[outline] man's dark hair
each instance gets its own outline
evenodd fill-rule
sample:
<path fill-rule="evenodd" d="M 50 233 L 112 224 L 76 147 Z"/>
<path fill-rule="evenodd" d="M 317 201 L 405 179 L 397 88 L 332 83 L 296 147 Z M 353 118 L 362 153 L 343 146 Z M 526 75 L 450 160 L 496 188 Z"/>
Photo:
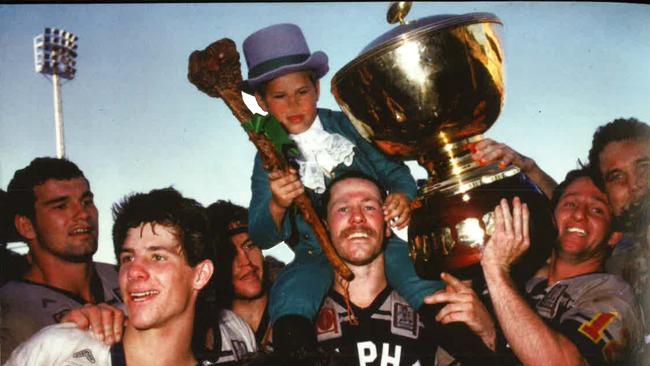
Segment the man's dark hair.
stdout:
<path fill-rule="evenodd" d="M 368 181 L 372 183 L 377 187 L 379 191 L 381 196 L 382 202 L 386 199 L 387 195 L 387 191 L 383 185 L 375 178 L 365 173 L 359 171 L 353 170 L 349 170 L 337 176 L 330 182 L 322 196 L 321 201 L 321 217 L 327 217 L 327 207 L 329 202 L 331 198 L 331 190 L 333 186 L 340 182 L 344 180 L 356 178 Z"/>
<path fill-rule="evenodd" d="M 551 209 L 554 211 L 557 206 L 560 199 L 569 185 L 573 183 L 577 179 L 585 177 L 591 179 L 595 184 L 596 180 L 595 174 L 596 173 L 592 167 L 588 165 L 584 166 L 582 164 L 579 168 L 569 171 L 566 175 L 563 181 L 555 187 L 552 194 L 551 203 Z M 604 192 L 602 188 L 596 185 L 598 189 Z"/>
<path fill-rule="evenodd" d="M 222 238 L 226 238 L 239 232 L 248 232 L 247 226 L 248 220 L 248 210 L 241 206 L 225 200 L 219 200 L 207 206 L 207 213 L 211 228 L 215 232 Z"/>
<path fill-rule="evenodd" d="M 144 223 L 151 223 L 171 228 L 180 242 L 186 259 L 190 266 L 194 266 L 206 258 L 206 242 L 209 238 L 207 214 L 204 207 L 194 199 L 184 197 L 174 188 L 154 189 L 148 193 L 137 193 L 126 196 L 121 202 L 113 206 L 113 215 L 114 223 L 112 232 L 115 255 L 119 257 L 128 230 L 139 226 Z"/>
<path fill-rule="evenodd" d="M 593 136 L 592 143 L 588 158 L 590 166 L 598 173 L 595 182 L 598 186 L 603 186 L 604 178 L 600 170 L 600 154 L 609 143 L 613 142 L 629 140 L 648 140 L 650 144 L 650 126 L 647 124 L 633 117 L 631 118 L 618 118 L 597 128 Z"/>
<path fill-rule="evenodd" d="M 569 185 L 579 178 L 589 178 L 601 192 L 605 193 L 604 188 L 600 186 L 596 183 L 598 174 L 592 166 L 586 165 L 574 170 L 569 171 L 566 175 L 564 180 L 553 190 L 551 201 L 552 210 L 555 211 L 560 199 Z M 607 240 L 613 231 L 618 231 L 620 225 L 614 216 L 612 215 L 611 219 L 612 219 L 609 231 L 605 237 L 605 241 Z M 607 246 L 606 258 L 610 255 L 614 247 Z"/>
<path fill-rule="evenodd" d="M 237 253 L 236 249 L 232 244 L 230 240 L 231 236 L 241 233 L 248 233 L 248 210 L 244 207 L 225 200 L 218 200 L 207 207 L 208 216 L 210 223 L 212 236 L 218 239 L 213 242 L 216 247 L 213 262 L 220 264 L 216 267 L 214 276 L 217 292 L 217 296 L 223 303 L 223 308 L 231 308 L 235 296 L 234 291 L 232 273 L 232 265 Z M 263 283 L 264 291 L 268 291 L 272 283 L 271 271 L 265 257 L 264 266 L 264 274 Z M 284 263 L 280 263 L 277 265 L 284 265 Z"/>
<path fill-rule="evenodd" d="M 248 213 L 247 209 L 243 207 L 224 200 L 219 200 L 207 206 L 207 213 L 210 224 L 212 237 L 219 239 L 212 242 L 215 246 L 213 253 L 214 255 L 213 262 L 220 264 L 215 267 L 214 280 L 214 286 L 216 293 L 216 300 L 221 303 L 220 307 L 230 309 L 234 295 L 234 290 L 232 282 L 232 264 L 236 256 L 236 251 L 228 238 L 236 233 L 247 232 Z"/>
<path fill-rule="evenodd" d="M 42 157 L 38 157 L 31 161 L 27 167 L 17 170 L 9 184 L 7 190 L 10 206 L 14 215 L 20 215 L 33 219 L 35 212 L 35 198 L 34 187 L 43 184 L 48 180 L 52 179 L 57 180 L 70 180 L 76 178 L 84 178 L 88 182 L 83 173 L 76 164 L 64 158 Z"/>

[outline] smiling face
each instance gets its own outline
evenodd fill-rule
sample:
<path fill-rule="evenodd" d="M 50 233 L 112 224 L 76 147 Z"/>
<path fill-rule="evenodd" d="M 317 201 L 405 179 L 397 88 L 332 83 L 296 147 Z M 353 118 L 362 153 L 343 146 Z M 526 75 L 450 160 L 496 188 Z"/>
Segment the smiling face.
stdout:
<path fill-rule="evenodd" d="M 173 326 L 183 319 L 192 319 L 194 312 L 194 306 L 198 292 L 208 281 L 200 275 L 203 261 L 193 268 L 188 263 L 183 252 L 182 247 L 172 228 L 156 224 L 146 223 L 128 230 L 118 259 L 120 264 L 119 279 L 121 292 L 129 314 L 129 326 L 139 330 L 162 328 L 166 326 Z"/>
<path fill-rule="evenodd" d="M 327 207 L 327 220 L 333 245 L 343 260 L 348 264 L 355 266 L 362 266 L 372 262 L 382 253 L 384 239 L 390 235 L 390 230 L 385 224 L 382 208 L 382 197 L 376 185 L 368 180 L 357 178 L 350 178 L 337 182 L 330 190 L 330 197 Z"/>
<path fill-rule="evenodd" d="M 599 157 L 600 164 L 599 168 L 605 182 L 605 187 L 615 216 L 619 216 L 632 203 L 640 199 L 647 190 L 650 177 L 650 142 L 646 140 L 637 140 L 630 139 L 611 142 L 600 152 Z"/>
<path fill-rule="evenodd" d="M 231 236 L 230 240 L 235 249 L 236 253 L 232 267 L 232 278 L 235 297 L 239 299 L 251 300 L 256 299 L 264 295 L 263 287 L 264 263 L 263 255 L 261 249 L 252 242 L 248 233 L 243 232 Z"/>
<path fill-rule="evenodd" d="M 35 198 L 33 219 L 21 216 L 17 218 L 17 227 L 19 231 L 31 244 L 31 250 L 37 255 L 49 255 L 73 262 L 81 262 L 90 260 L 97 249 L 98 225 L 98 212 L 93 200 L 93 195 L 85 178 L 81 177 L 67 180 L 48 179 L 42 184 L 34 187 L 34 194 Z"/>
<path fill-rule="evenodd" d="M 278 77 L 268 82 L 265 89 L 266 93 L 264 96 L 256 93 L 256 100 L 261 108 L 275 117 L 285 128 L 290 134 L 298 134 L 307 130 L 313 123 L 316 117 L 317 112 L 317 108 L 316 104 L 319 96 L 319 82 L 312 82 L 308 72 L 304 71 L 298 71 Z"/>
<path fill-rule="evenodd" d="M 615 239 L 610 234 L 612 216 L 606 195 L 598 189 L 591 179 L 587 177 L 580 177 L 569 184 L 560 198 L 554 212 L 559 234 L 559 246 L 558 250 L 561 257 L 570 259 L 574 262 L 582 262 L 587 259 L 594 258 L 604 258 L 607 252 L 607 244 L 615 244 Z"/>

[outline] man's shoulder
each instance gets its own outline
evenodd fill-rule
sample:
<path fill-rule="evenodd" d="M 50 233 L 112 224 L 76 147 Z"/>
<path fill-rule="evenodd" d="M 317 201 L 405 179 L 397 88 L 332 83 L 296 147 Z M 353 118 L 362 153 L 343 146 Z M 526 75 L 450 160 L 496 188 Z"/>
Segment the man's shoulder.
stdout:
<path fill-rule="evenodd" d="M 611 299 L 613 298 L 625 301 L 634 301 L 633 291 L 631 287 L 623 278 L 618 275 L 598 272 L 576 277 L 570 280 L 570 287 L 573 293 L 575 293 L 577 299 L 583 299 L 587 301 L 591 301 L 595 298 L 602 299 Z"/>
<path fill-rule="evenodd" d="M 42 314 L 48 318 L 63 310 L 82 305 L 77 301 L 69 297 L 62 291 L 52 287 L 45 285 L 22 280 L 11 280 L 0 288 L 0 302 L 2 305 L 3 319 L 14 313 L 35 313 Z"/>
<path fill-rule="evenodd" d="M 641 339 L 640 310 L 629 285 L 619 276 L 606 273 L 591 273 L 561 280 L 542 290 L 540 285 L 536 288 L 532 297 L 537 313 L 575 343 L 585 358 L 591 363 L 599 364 L 607 360 L 621 360 L 626 358 L 629 353 L 636 349 Z"/>
<path fill-rule="evenodd" d="M 103 281 L 118 282 L 118 269 L 116 265 L 102 262 L 93 262 L 93 264 L 97 273 Z"/>
<path fill-rule="evenodd" d="M 14 350 L 9 360 L 5 365 L 11 366 L 16 365 L 34 365 L 38 366 L 55 365 L 110 365 L 110 355 L 108 346 L 93 338 L 90 332 L 81 330 L 73 323 L 63 323 L 48 326 L 40 330 Z"/>
<path fill-rule="evenodd" d="M 104 297 L 103 301 L 111 305 L 114 305 L 120 307 L 123 302 L 119 288 L 119 282 L 118 269 L 116 265 L 100 262 L 93 262 L 95 270 L 99 278 L 103 288 Z"/>
<path fill-rule="evenodd" d="M 232 311 L 226 309 L 221 312 L 219 320 L 219 325 L 221 336 L 221 349 L 218 355 L 218 363 L 236 361 L 240 360 L 246 355 L 257 351 L 257 346 L 254 334 L 247 323 Z"/>
<path fill-rule="evenodd" d="M 235 329 L 250 329 L 247 323 L 240 317 L 232 311 L 227 309 L 223 309 L 220 316 L 219 320 L 219 324 L 228 327 Z"/>
<path fill-rule="evenodd" d="M 323 126 L 326 130 L 336 129 L 340 129 L 342 128 L 346 130 L 350 127 L 352 127 L 350 122 L 346 115 L 342 112 L 323 108 L 318 108 L 317 113 L 320 119 Z"/>

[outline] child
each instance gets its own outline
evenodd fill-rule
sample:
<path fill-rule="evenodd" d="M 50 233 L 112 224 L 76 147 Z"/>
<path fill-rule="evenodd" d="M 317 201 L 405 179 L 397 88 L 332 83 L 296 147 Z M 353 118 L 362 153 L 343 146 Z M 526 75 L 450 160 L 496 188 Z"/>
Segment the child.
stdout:
<path fill-rule="evenodd" d="M 271 291 L 269 311 L 273 325 L 273 343 L 276 351 L 288 353 L 315 350 L 316 341 L 312 321 L 318 313 L 321 302 L 331 285 L 333 273 L 312 230 L 291 204 L 306 188 L 317 209 L 326 185 L 336 175 L 349 170 L 358 170 L 380 181 L 390 192 L 383 207 L 386 220 L 392 220 L 397 228 L 404 228 L 410 219 L 410 201 L 416 195 L 416 185 L 406 165 L 384 155 L 363 139 L 343 113 L 315 107 L 320 93 L 319 79 L 328 72 L 328 57 L 321 51 L 311 53 L 299 27 L 292 24 L 278 24 L 257 31 L 244 40 L 243 49 L 249 71 L 249 79 L 242 84 L 242 90 L 255 96 L 260 107 L 275 117 L 287 131 L 300 149 L 299 172 L 292 169 L 290 173 L 276 171 L 266 174 L 260 156 L 256 156 L 252 180 L 252 196 L 249 212 L 249 232 L 253 241 L 265 250 L 283 241 L 287 242 L 295 253 L 295 259 L 279 276 Z M 425 281 L 416 276 L 405 242 L 393 235 L 388 242 L 386 253 L 386 272 L 390 285 L 417 310 L 425 297 L 442 288 L 441 281 Z"/>

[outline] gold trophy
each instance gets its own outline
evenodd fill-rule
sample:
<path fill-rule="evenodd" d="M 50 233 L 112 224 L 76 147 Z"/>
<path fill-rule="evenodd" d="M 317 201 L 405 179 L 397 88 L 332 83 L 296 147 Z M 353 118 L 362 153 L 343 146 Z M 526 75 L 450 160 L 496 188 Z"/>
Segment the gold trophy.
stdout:
<path fill-rule="evenodd" d="M 389 22 L 400 24 L 371 42 L 359 55 L 335 74 L 332 80 L 332 92 L 341 107 L 360 133 L 385 153 L 403 160 L 415 160 L 426 169 L 429 178 L 420 186 L 408 232 L 410 253 L 419 277 L 438 280 L 442 270 L 469 279 L 480 273 L 480 252 L 493 230 L 492 212 L 500 199 L 518 196 L 528 205 L 531 213 L 531 248 L 514 270 L 517 278 L 526 278 L 544 263 L 556 236 L 548 199 L 516 166 L 501 169 L 495 164 L 481 167 L 471 159 L 471 148 L 498 118 L 504 99 L 503 51 L 500 36 L 503 24 L 495 15 L 488 13 L 474 13 L 459 15 L 437 15 L 407 22 L 403 19 L 410 8 L 410 2 L 392 3 L 387 17 Z"/>

